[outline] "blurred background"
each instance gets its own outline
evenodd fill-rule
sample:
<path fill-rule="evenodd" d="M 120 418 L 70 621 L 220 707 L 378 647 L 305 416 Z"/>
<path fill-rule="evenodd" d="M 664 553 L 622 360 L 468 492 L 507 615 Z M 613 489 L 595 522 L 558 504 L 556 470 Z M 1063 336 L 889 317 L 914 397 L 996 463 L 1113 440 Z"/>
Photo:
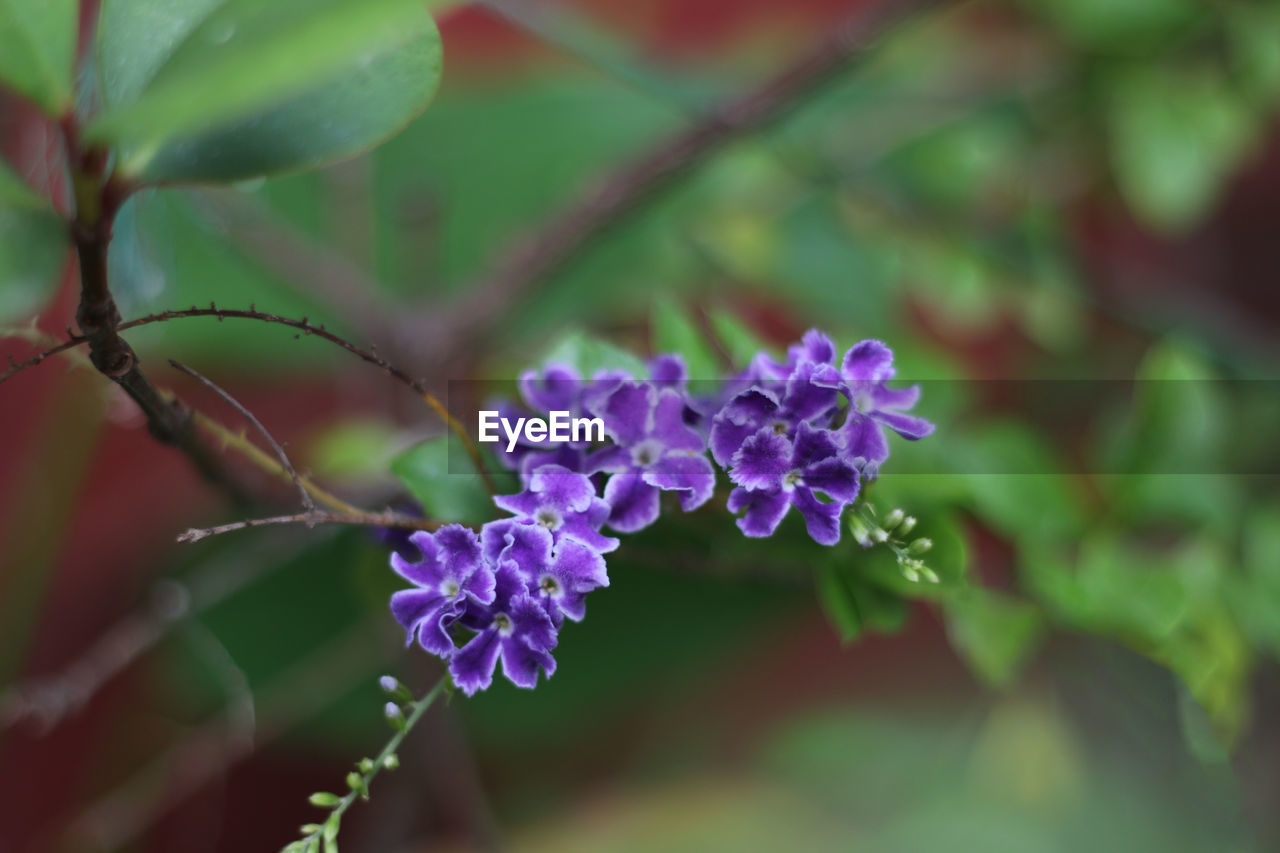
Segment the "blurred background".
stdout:
<path fill-rule="evenodd" d="M 920 413 L 942 424 L 937 442 L 895 448 L 872 498 L 921 517 L 948 577 L 969 579 L 965 593 L 934 601 L 868 559 L 834 567 L 800 533 L 760 549 L 741 541 L 724 511 L 668 516 L 610 558 L 611 587 L 592 595 L 587 619 L 562 633 L 556 676 L 530 693 L 505 685 L 433 710 L 343 827 L 343 849 L 713 850 L 1262 851 L 1280 847 L 1280 501 L 1274 469 L 1253 460 L 1275 449 L 1280 309 L 1280 3 L 1243 0 L 1017 0 L 935 4 L 909 15 L 854 66 L 803 92 L 779 122 L 716 148 L 519 293 L 481 288 L 500 256 L 586 190 L 794 63 L 837 26 L 883 0 L 540 0 L 438 6 L 446 54 L 444 86 L 427 113 L 379 150 L 323 171 L 216 190 L 170 189 L 140 194 L 122 210 L 109 262 L 124 317 L 209 301 L 326 321 L 444 391 L 451 379 L 511 379 L 570 335 L 585 331 L 641 353 L 703 337 L 733 355 L 760 339 L 779 348 L 817 324 L 844 346 L 874 336 L 894 346 L 902 379 L 927 381 Z M 439 672 L 388 617 L 387 546 L 363 530 L 266 529 L 177 546 L 179 531 L 259 514 L 203 481 L 183 456 L 154 442 L 128 399 L 71 356 L 7 380 L 0 403 L 0 850 L 240 851 L 277 849 L 317 815 L 306 795 L 338 786 L 351 763 L 386 740 L 377 676 L 390 671 L 420 692 Z M 239 415 L 165 363 L 176 357 L 227 387 L 332 491 L 371 507 L 404 497 L 392 460 L 440 428 L 427 408 L 382 373 L 318 341 L 259 324 L 187 319 L 128 334 L 156 380 L 239 430 Z M 73 319 L 76 287 L 69 261 L 58 286 L 4 293 L 5 350 L 22 358 Z M 0 148 L 15 172 L 44 185 L 57 134 L 18 100 L 0 96 Z M 483 320 L 450 341 L 442 307 L 463 304 Z M 245 471 L 289 507 L 290 489 Z"/>

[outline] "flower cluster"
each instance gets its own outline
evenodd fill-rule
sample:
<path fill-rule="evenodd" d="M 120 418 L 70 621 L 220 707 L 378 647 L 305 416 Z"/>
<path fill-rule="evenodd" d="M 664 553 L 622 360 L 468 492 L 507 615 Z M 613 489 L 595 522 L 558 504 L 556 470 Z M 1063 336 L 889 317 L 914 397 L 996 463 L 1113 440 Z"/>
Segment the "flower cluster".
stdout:
<path fill-rule="evenodd" d="M 829 337 L 813 329 L 779 361 L 763 353 L 709 394 L 692 394 L 685 364 L 678 355 L 661 355 L 649 362 L 647 378 L 606 370 L 586 379 L 564 364 L 527 372 L 518 381 L 524 407 L 503 403 L 503 415 L 561 412 L 600 418 L 608 441 L 598 447 L 587 441 L 524 443 L 499 452 L 500 461 L 519 474 L 522 492 L 494 497 L 495 506 L 509 515 L 474 530 L 455 524 L 410 536 L 417 558 L 402 547 L 390 558 L 393 569 L 413 586 L 392 595 L 391 610 L 412 642 L 447 660 L 454 683 L 469 695 L 490 685 L 499 660 L 507 679 L 522 687 L 535 687 L 540 670 L 550 677 L 556 666 L 552 653 L 565 619 L 582 620 L 587 593 L 609 584 L 604 558 L 620 541 L 604 532 L 632 533 L 651 525 L 661 514 L 661 492 L 673 492 L 684 512 L 710 501 L 716 486 L 715 462 L 734 484 L 727 503 L 746 537 L 770 537 L 794 506 L 814 541 L 830 547 L 840 540 L 842 514 L 857 498 L 862 480 L 874 479 L 890 453 L 885 428 L 913 441 L 933 431 L 931 423 L 906 413 L 918 400 L 919 388 L 891 389 L 887 384 L 895 375 L 892 352 L 881 341 L 865 340 L 848 349 L 838 363 Z"/>

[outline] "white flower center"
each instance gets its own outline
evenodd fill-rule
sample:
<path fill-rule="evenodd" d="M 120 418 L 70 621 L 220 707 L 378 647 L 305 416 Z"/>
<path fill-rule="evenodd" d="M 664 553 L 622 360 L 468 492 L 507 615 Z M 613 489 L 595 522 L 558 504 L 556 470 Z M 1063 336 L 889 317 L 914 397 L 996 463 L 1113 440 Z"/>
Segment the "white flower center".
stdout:
<path fill-rule="evenodd" d="M 455 597 L 460 591 L 460 585 L 455 581 L 450 579 L 445 581 L 441 586 L 441 590 L 446 597 Z"/>
<path fill-rule="evenodd" d="M 796 486 L 803 482 L 803 476 L 800 469 L 793 469 L 785 474 L 782 479 L 782 486 L 784 491 L 793 491 Z"/>
<path fill-rule="evenodd" d="M 772 422 L 771 426 L 775 435 L 781 435 L 785 434 L 788 428 L 788 424 L 783 420 L 779 419 Z"/>
<path fill-rule="evenodd" d="M 559 594 L 561 588 L 558 580 L 550 575 L 544 575 L 539 581 L 539 586 L 543 592 L 550 596 L 555 596 Z"/>
<path fill-rule="evenodd" d="M 634 446 L 631 451 L 633 462 L 640 467 L 647 467 L 653 464 L 661 457 L 663 447 L 661 443 L 654 439 L 647 439 Z"/>
<path fill-rule="evenodd" d="M 554 531 L 560 528 L 565 520 L 556 508 L 543 506 L 539 508 L 534 514 L 535 521 L 549 530 Z"/>
<path fill-rule="evenodd" d="M 513 630 L 512 622 L 509 616 L 502 612 L 498 612 L 493 618 L 493 622 L 502 636 L 509 636 Z"/>

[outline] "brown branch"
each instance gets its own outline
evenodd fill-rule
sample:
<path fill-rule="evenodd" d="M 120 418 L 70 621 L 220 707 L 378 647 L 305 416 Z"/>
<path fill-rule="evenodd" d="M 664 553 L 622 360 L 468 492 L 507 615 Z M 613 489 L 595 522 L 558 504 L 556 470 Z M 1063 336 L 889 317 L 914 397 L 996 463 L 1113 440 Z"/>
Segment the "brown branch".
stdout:
<path fill-rule="evenodd" d="M 259 311 L 252 304 L 250 309 L 220 309 L 212 302 L 209 308 L 196 308 L 162 312 L 145 316 L 118 324 L 117 329 L 122 331 L 141 326 L 180 319 L 199 317 L 214 317 L 221 321 L 227 319 L 248 319 L 295 328 L 306 335 L 318 337 L 338 346 L 367 362 L 378 367 L 419 395 L 459 439 L 490 494 L 494 493 L 495 487 L 477 447 L 468 434 L 465 428 L 427 388 L 424 384 L 379 356 L 374 349 L 367 351 L 326 328 L 324 324 L 312 325 L 306 317 L 299 320 Z M 1 383 L 21 369 L 37 365 L 50 356 L 90 341 L 89 336 L 71 336 L 68 341 L 16 365 L 0 377 Z"/>
<path fill-rule="evenodd" d="M 201 374 L 171 358 L 169 362 L 172 367 L 196 379 L 216 393 L 254 426 L 276 453 L 282 467 L 287 473 L 298 491 L 303 508 L 309 513 L 314 513 L 316 508 L 311 496 L 307 489 L 303 484 L 283 448 L 260 421 L 257 417 L 222 388 Z"/>
<path fill-rule="evenodd" d="M 814 47 L 755 90 L 711 110 L 678 135 L 622 167 L 592 187 L 540 227 L 535 228 L 498 255 L 498 262 L 489 272 L 464 289 L 459 299 L 443 311 L 434 311 L 425 326 L 421 316 L 412 317 L 413 329 L 403 328 L 401 337 L 416 344 L 415 356 L 424 363 L 445 362 L 487 333 L 536 285 L 560 269 L 599 234 L 620 221 L 645 200 L 650 199 L 729 144 L 772 125 L 843 72 L 865 58 L 882 35 L 911 14 L 934 5 L 935 0 L 882 1 L 835 28 Z"/>
<path fill-rule="evenodd" d="M 444 522 L 418 519 L 392 512 L 378 513 L 346 513 L 314 510 L 288 515 L 243 520 L 209 528 L 192 528 L 177 537 L 179 543 L 193 543 L 209 537 L 240 530 L 265 526 L 291 524 L 304 524 L 311 526 L 318 524 L 343 524 L 417 530 L 437 530 Z"/>
<path fill-rule="evenodd" d="M 81 295 L 75 318 L 84 342 L 89 344 L 90 360 L 96 369 L 123 389 L 144 413 L 150 434 L 159 442 L 183 450 L 206 479 L 223 487 L 239 502 L 247 502 L 250 491 L 222 465 L 219 456 L 193 427 L 190 409 L 179 399 L 162 394 L 142 372 L 136 353 L 119 334 L 121 317 L 108 285 L 107 257 L 115 216 L 131 190 L 108 174 L 108 158 L 106 150 L 82 147 L 76 118 L 68 117 L 62 125 L 75 200 L 75 214 L 69 228 L 79 263 Z M 22 368 L 15 366 L 3 378 Z"/>

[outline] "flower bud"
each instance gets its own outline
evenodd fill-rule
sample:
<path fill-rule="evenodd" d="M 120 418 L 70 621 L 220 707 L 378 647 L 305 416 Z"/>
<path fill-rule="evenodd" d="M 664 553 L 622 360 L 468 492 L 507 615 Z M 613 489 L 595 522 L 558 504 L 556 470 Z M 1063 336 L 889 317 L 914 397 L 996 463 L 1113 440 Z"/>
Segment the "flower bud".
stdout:
<path fill-rule="evenodd" d="M 309 798 L 309 802 L 314 806 L 320 808 L 331 808 L 338 805 L 341 801 L 341 798 L 334 794 L 327 792 L 315 792 Z"/>
<path fill-rule="evenodd" d="M 906 516 L 902 521 L 899 527 L 899 533 L 904 536 L 911 532 L 917 524 L 916 518 L 912 516 Z"/>
<path fill-rule="evenodd" d="M 405 731 L 406 723 L 401 708 L 394 702 L 387 702 L 384 708 L 384 713 L 387 720 L 392 727 L 398 731 Z"/>
<path fill-rule="evenodd" d="M 871 547 L 873 543 L 870 537 L 869 530 L 863 521 L 855 515 L 850 515 L 849 520 L 849 526 L 856 542 L 861 546 L 865 548 Z"/>
<path fill-rule="evenodd" d="M 883 529 L 877 528 L 871 532 L 871 537 L 874 542 L 880 544 L 886 542 L 890 535 Z"/>
<path fill-rule="evenodd" d="M 389 771 L 397 770 L 400 765 L 398 757 L 395 753 L 391 753 L 383 759 L 383 767 Z"/>
<path fill-rule="evenodd" d="M 899 508 L 895 508 L 887 515 L 884 521 L 883 526 L 887 531 L 891 531 L 898 527 L 903 521 L 905 517 L 903 511 Z"/>
<path fill-rule="evenodd" d="M 933 544 L 931 540 L 926 537 L 922 537 L 913 541 L 908 547 L 908 552 L 917 555 L 926 553 L 932 548 Z"/>

